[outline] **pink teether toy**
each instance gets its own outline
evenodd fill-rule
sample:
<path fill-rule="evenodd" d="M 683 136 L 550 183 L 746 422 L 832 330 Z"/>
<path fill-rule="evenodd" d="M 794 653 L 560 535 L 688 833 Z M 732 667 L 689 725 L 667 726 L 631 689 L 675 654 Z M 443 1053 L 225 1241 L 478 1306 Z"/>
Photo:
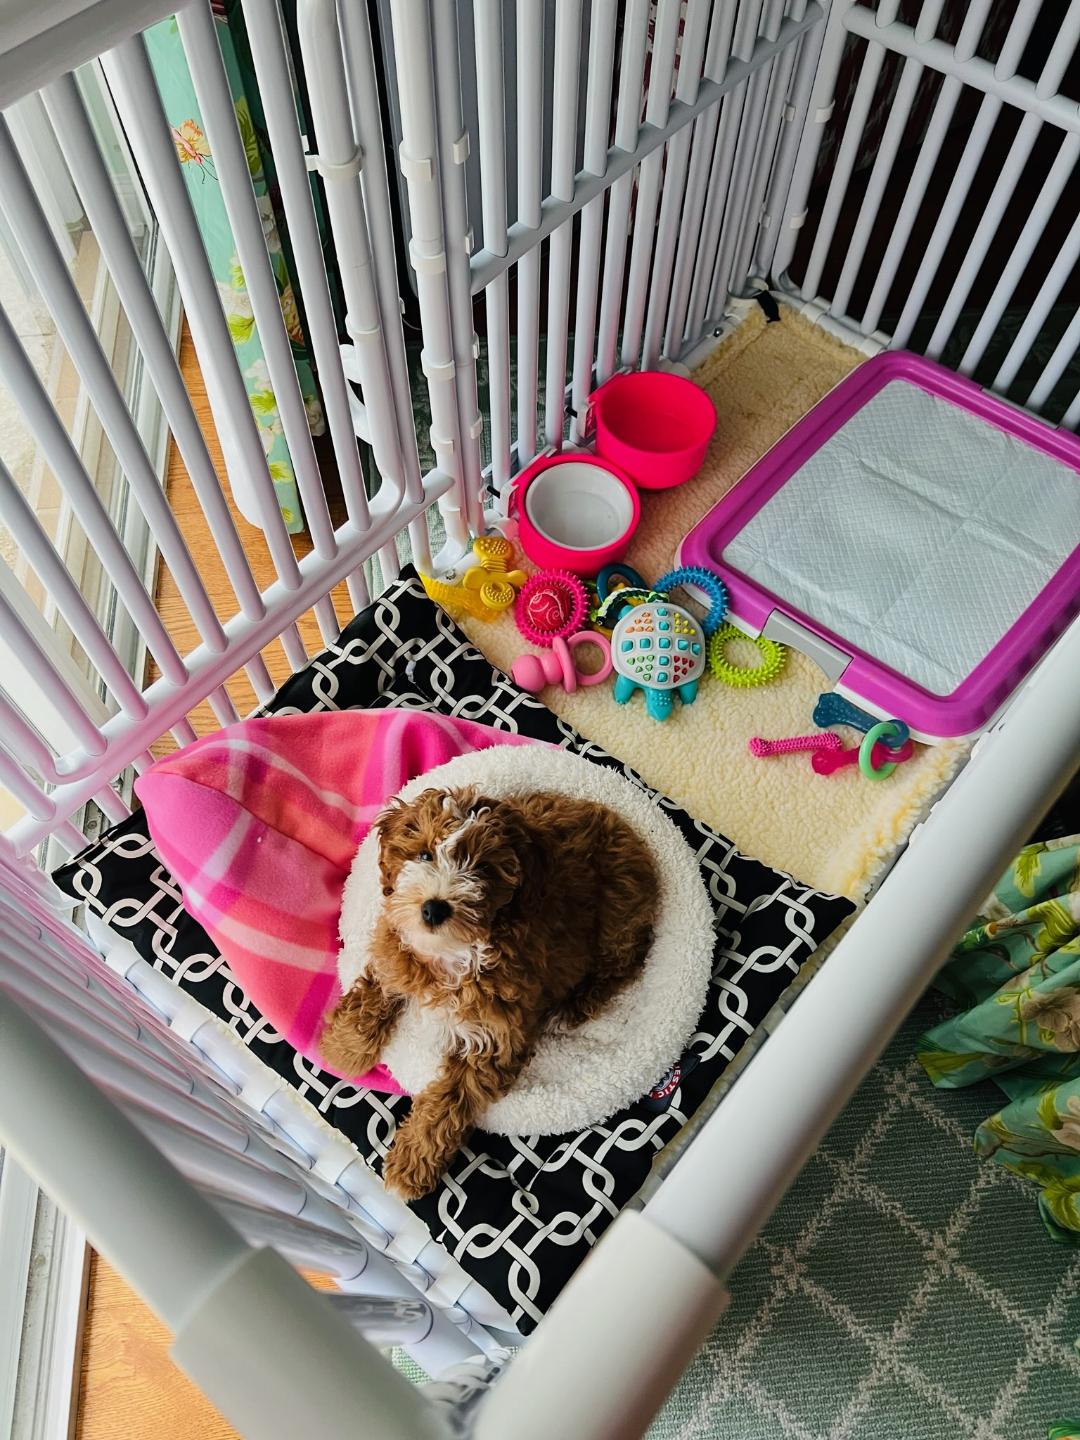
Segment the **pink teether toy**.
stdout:
<path fill-rule="evenodd" d="M 612 668 L 609 643 L 603 635 L 583 631 L 564 639 L 555 637 L 550 654 L 522 654 L 511 666 L 511 676 L 519 688 L 536 694 L 548 684 L 562 684 L 568 693 L 574 693 L 579 685 L 588 686 L 599 684 L 611 674 Z M 603 662 L 599 670 L 592 674 L 582 673 L 576 669 L 571 648 L 583 644 L 592 644 L 602 651 Z"/>
<path fill-rule="evenodd" d="M 856 746 L 849 749 L 840 749 L 820 750 L 813 754 L 811 762 L 813 770 L 818 774 L 827 775 L 847 766 L 858 764 L 860 747 Z M 877 768 L 889 763 L 900 763 L 910 758 L 914 749 L 913 741 L 907 740 L 899 750 L 892 750 L 882 741 L 875 743 L 872 750 L 872 764 Z"/>
<path fill-rule="evenodd" d="M 550 647 L 556 638 L 565 639 L 576 634 L 585 618 L 588 601 L 584 585 L 578 577 L 567 571 L 543 570 L 531 575 L 519 592 L 515 606 L 515 617 L 519 630 L 530 643 L 543 647 Z"/>
<path fill-rule="evenodd" d="M 815 752 L 840 750 L 842 743 L 840 736 L 833 732 L 829 731 L 820 734 L 801 736 L 770 740 L 752 736 L 748 743 L 749 752 L 756 757 L 762 757 L 807 751 Z"/>

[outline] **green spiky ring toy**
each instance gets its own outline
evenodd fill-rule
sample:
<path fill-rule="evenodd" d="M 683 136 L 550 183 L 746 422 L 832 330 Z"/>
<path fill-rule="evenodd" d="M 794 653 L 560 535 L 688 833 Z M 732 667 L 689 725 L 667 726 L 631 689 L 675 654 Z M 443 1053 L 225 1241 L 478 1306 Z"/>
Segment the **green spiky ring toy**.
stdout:
<path fill-rule="evenodd" d="M 786 650 L 784 646 L 764 636 L 751 637 L 730 623 L 726 623 L 716 630 L 709 641 L 708 652 L 709 669 L 715 678 L 734 688 L 752 688 L 766 685 L 777 678 L 786 663 Z M 747 641 L 758 649 L 761 659 L 759 665 L 750 667 L 738 665 L 727 659 L 725 652 L 726 645 L 733 640 Z"/>

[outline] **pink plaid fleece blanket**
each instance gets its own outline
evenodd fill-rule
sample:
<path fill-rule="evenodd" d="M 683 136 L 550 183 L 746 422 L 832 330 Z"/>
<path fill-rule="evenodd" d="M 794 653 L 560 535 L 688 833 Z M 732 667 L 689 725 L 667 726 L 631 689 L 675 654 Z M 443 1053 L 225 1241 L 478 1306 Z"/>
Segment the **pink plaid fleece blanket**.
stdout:
<path fill-rule="evenodd" d="M 534 743 L 475 723 L 430 713 L 383 709 L 253 718 L 215 733 L 158 762 L 135 782 L 157 850 L 181 886 L 186 908 L 208 933 L 244 992 L 295 1049 L 322 1065 L 316 1043 L 323 1017 L 340 993 L 337 974 L 338 930 L 343 886 L 358 848 L 384 803 L 409 780 L 461 754 L 497 745 Z M 360 1077 L 347 1077 L 375 1089 L 403 1093 L 385 1066 Z"/>

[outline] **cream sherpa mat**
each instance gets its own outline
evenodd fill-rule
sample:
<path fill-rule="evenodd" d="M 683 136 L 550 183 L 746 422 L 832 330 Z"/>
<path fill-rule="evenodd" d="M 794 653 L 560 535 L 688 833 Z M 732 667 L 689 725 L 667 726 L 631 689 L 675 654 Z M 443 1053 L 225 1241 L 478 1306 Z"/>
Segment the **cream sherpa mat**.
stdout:
<path fill-rule="evenodd" d="M 825 778 L 812 773 L 806 754 L 758 760 L 745 748 L 751 735 L 774 737 L 811 733 L 813 704 L 828 682 L 811 660 L 792 652 L 780 681 L 766 688 L 738 691 L 705 677 L 696 704 L 660 726 L 646 716 L 640 695 L 624 707 L 614 705 L 610 684 L 569 694 L 549 686 L 540 698 L 576 728 L 631 764 L 649 783 L 732 839 L 742 851 L 822 889 L 860 900 L 962 760 L 967 748 L 959 742 L 921 748 L 885 782 L 867 782 L 853 768 Z M 864 358 L 782 306 L 782 320 L 768 325 L 757 306 L 693 377 L 710 392 L 719 414 L 716 433 L 700 475 L 679 489 L 641 494 L 642 519 L 627 560 L 649 581 L 670 567 L 679 540 L 773 443 Z M 486 656 L 505 671 L 527 646 L 509 614 L 494 622 L 465 621 L 463 627 Z"/>
<path fill-rule="evenodd" d="M 462 755 L 408 783 L 400 793 L 407 801 L 431 787 L 477 784 L 494 797 L 527 789 L 561 793 L 607 805 L 626 819 L 646 843 L 660 877 L 660 905 L 653 946 L 641 976 L 617 995 L 595 1019 L 575 1029 L 549 1035 L 510 1093 L 491 1106 L 480 1122 L 482 1130 L 502 1134 L 561 1134 L 599 1123 L 641 1097 L 680 1057 L 706 1001 L 714 945 L 713 908 L 692 851 L 673 824 L 639 788 L 615 772 L 557 749 L 502 747 Z M 382 903 L 378 867 L 378 835 L 374 828 L 361 844 L 343 893 L 339 973 L 345 991 L 365 968 L 369 939 Z M 446 1046 L 446 1031 L 434 1013 L 417 1005 L 406 1009 L 382 1058 L 403 1087 L 415 1095 L 434 1079 Z M 603 882 L 598 872 L 597 903 L 603 903 Z"/>

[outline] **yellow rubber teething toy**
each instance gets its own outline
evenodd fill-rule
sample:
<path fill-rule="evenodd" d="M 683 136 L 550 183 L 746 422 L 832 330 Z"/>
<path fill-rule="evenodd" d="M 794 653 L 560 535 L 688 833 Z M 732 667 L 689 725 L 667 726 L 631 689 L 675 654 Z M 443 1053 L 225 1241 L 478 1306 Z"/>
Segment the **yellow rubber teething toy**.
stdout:
<path fill-rule="evenodd" d="M 472 557 L 477 562 L 466 569 L 459 584 L 421 575 L 427 594 L 456 618 L 464 614 L 483 620 L 493 619 L 513 603 L 517 588 L 524 584 L 527 577 L 524 571 L 506 568 L 514 561 L 514 547 L 508 540 L 498 536 L 481 536 L 472 543 Z"/>

